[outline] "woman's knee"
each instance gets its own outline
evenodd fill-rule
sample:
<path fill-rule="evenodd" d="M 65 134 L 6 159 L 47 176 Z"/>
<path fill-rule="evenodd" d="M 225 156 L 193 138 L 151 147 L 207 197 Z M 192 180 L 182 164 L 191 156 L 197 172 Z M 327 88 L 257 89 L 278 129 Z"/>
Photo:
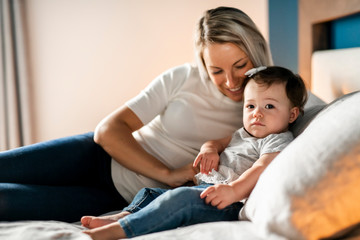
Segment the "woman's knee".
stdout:
<path fill-rule="evenodd" d="M 0 183 L 0 221 L 7 221 L 18 220 L 21 216 L 22 211 L 25 210 L 21 207 L 27 202 L 23 203 L 22 202 L 22 198 L 18 195 L 18 191 L 22 189 L 21 188 L 20 185 L 16 184 L 6 183 Z"/>

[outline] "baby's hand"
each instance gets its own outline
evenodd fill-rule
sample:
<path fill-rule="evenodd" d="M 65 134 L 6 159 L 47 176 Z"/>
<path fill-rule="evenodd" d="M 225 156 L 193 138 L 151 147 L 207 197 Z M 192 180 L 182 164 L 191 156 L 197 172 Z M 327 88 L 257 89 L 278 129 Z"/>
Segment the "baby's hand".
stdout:
<path fill-rule="evenodd" d="M 213 149 L 208 148 L 208 149 L 203 150 L 199 153 L 194 161 L 193 166 L 196 167 L 200 164 L 200 172 L 206 174 L 210 173 L 212 170 L 213 169 L 217 171 L 218 170 L 219 160 L 219 155 L 217 151 Z"/>
<path fill-rule="evenodd" d="M 233 187 L 229 185 L 223 184 L 216 184 L 218 185 L 211 186 L 206 189 L 201 193 L 200 197 L 205 200 L 206 203 L 218 208 L 219 209 L 223 209 L 233 203 L 237 201 L 237 196 L 235 191 Z"/>

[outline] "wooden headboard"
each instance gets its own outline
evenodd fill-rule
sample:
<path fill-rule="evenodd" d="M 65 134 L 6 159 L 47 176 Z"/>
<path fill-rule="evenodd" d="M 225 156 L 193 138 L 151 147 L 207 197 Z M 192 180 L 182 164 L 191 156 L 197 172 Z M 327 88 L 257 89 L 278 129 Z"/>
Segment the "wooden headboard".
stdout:
<path fill-rule="evenodd" d="M 327 36 L 328 36 L 326 28 L 322 27 L 321 23 L 330 21 L 360 12 L 360 0 L 298 0 L 299 14 L 299 73 L 305 81 L 308 88 L 311 88 L 311 56 L 314 51 L 319 50 L 326 49 L 328 41 Z"/>

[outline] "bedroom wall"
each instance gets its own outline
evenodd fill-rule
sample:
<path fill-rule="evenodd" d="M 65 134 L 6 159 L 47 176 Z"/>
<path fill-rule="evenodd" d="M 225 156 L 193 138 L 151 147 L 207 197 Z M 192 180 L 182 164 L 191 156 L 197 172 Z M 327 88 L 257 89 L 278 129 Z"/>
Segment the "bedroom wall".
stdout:
<path fill-rule="evenodd" d="M 289 68 L 295 72 L 299 72 L 299 56 L 298 47 L 299 41 L 298 14 L 300 0 L 290 0 L 286 1 L 280 0 L 268 0 L 269 14 L 269 41 L 274 61 L 274 64 L 284 66 Z M 358 13 L 333 22 L 330 25 L 330 32 L 332 41 L 330 44 L 330 48 L 335 49 L 352 47 L 356 47 L 360 46 L 360 28 L 358 27 L 360 22 L 360 13 Z M 343 4 L 351 4 L 352 0 L 343 0 Z M 336 8 L 336 6 L 329 5 L 334 8 Z M 314 9 L 315 12 L 318 9 Z"/>
<path fill-rule="evenodd" d="M 269 38 L 270 46 L 272 53 L 274 64 L 286 67 L 290 69 L 296 73 L 298 72 L 298 0 L 289 0 L 285 1 L 281 0 L 269 0 Z"/>
<path fill-rule="evenodd" d="M 360 47 L 360 13 L 359 13 L 352 15 L 339 19 L 335 21 L 331 22 L 330 29 L 331 38 L 330 47 L 333 49 L 349 48 L 356 47 Z"/>
<path fill-rule="evenodd" d="M 193 42 L 192 35 L 195 23 L 201 14 L 207 9 L 222 5 L 238 7 L 248 13 L 255 21 L 267 39 L 268 37 L 268 0 L 196 0 L 151 0 L 53 0 L 49 1 L 39 0 L 25 0 L 28 32 L 28 43 L 32 90 L 33 118 L 33 142 L 37 142 L 89 131 L 93 131 L 96 125 L 102 118 L 121 105 L 128 99 L 134 96 L 150 82 L 154 77 L 170 67 L 193 61 Z"/>

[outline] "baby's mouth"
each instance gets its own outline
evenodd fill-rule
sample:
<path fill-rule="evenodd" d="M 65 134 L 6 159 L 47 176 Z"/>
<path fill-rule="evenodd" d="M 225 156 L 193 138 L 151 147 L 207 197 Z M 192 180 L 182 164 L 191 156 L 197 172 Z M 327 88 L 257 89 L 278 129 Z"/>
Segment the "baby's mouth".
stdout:
<path fill-rule="evenodd" d="M 255 122 L 253 122 L 252 125 L 255 126 L 263 126 L 265 125 L 258 121 Z"/>

